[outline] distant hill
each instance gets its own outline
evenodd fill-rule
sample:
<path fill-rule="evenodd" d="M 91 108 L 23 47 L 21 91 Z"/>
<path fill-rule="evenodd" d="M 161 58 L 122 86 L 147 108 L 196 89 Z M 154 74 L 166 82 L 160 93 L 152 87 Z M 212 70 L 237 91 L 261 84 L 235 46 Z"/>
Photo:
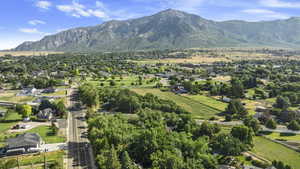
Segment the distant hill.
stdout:
<path fill-rule="evenodd" d="M 44 37 L 42 40 L 34 42 L 25 42 L 13 50 L 19 51 L 118 51 L 154 49 L 194 48 L 205 47 L 289 47 L 293 48 L 300 47 L 300 18 L 295 17 L 285 20 L 266 21 L 258 22 L 232 21 L 217 22 L 205 19 L 199 16 L 175 10 L 170 9 L 158 13 L 154 15 L 140 18 L 122 21 L 109 21 L 97 26 L 76 28 L 64 31 L 54 35 Z"/>

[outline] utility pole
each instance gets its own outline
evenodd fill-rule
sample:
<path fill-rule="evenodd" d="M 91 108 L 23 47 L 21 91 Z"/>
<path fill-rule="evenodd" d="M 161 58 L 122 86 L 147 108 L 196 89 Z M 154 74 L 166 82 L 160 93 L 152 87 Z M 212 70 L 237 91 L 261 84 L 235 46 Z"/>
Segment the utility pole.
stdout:
<path fill-rule="evenodd" d="M 47 169 L 46 158 L 46 150 L 45 148 L 44 159 L 44 169 Z"/>
<path fill-rule="evenodd" d="M 19 157 L 17 155 L 17 159 L 18 169 L 20 169 Z"/>

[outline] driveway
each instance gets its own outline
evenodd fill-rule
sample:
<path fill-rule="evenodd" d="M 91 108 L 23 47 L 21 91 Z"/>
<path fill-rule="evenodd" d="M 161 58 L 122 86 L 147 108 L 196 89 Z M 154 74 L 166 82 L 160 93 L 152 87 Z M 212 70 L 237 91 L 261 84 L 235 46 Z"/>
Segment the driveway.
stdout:
<path fill-rule="evenodd" d="M 67 143 L 57 143 L 53 144 L 45 144 L 41 146 L 42 151 L 43 150 L 47 150 L 47 152 L 49 152 L 61 150 L 66 150 L 67 148 Z"/>

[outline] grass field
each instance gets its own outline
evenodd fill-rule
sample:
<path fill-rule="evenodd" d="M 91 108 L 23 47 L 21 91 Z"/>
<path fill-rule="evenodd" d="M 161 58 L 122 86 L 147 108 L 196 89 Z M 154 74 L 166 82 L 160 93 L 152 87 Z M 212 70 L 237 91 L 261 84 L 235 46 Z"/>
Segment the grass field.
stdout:
<path fill-rule="evenodd" d="M 300 142 L 300 135 L 295 134 L 283 133 L 267 132 L 262 133 L 268 138 L 275 140 L 289 141 L 293 141 Z"/>
<path fill-rule="evenodd" d="M 254 141 L 254 145 L 253 152 L 258 155 L 270 161 L 277 160 L 283 161 L 286 164 L 291 165 L 294 169 L 298 169 L 300 165 L 300 153 L 285 147 L 277 143 L 275 143 L 266 139 L 262 137 L 255 137 Z"/>
<path fill-rule="evenodd" d="M 57 143 L 61 143 L 66 141 L 66 138 L 65 137 L 57 136 L 52 134 L 51 127 L 49 126 L 41 126 L 34 128 L 26 132 L 37 133 L 42 137 L 42 138 L 45 142 L 46 144 Z"/>
<path fill-rule="evenodd" d="M 52 163 L 56 161 L 58 161 L 62 167 L 63 165 L 63 157 L 65 153 L 64 151 L 57 151 L 55 152 L 49 152 L 40 154 L 30 155 L 19 156 L 19 160 L 20 166 L 30 166 L 31 164 L 35 165 L 39 164 L 43 164 L 44 162 L 44 155 L 45 155 L 47 163 Z M 16 159 L 16 157 L 8 157 L 10 158 L 6 158 L 0 159 L 0 161 L 4 161 L 14 159 Z M 40 167 L 36 167 L 34 168 L 38 168 Z M 43 168 L 42 165 L 41 168 Z M 15 167 L 17 167 L 16 165 Z"/>
<path fill-rule="evenodd" d="M 217 100 L 213 98 L 202 95 L 188 95 L 187 97 L 199 102 L 206 105 L 217 109 L 221 111 L 224 111 L 226 108 L 228 104 Z"/>
<path fill-rule="evenodd" d="M 131 90 L 143 95 L 147 93 L 151 93 L 163 99 L 171 100 L 175 102 L 177 105 L 181 106 L 186 110 L 192 113 L 192 114 L 194 118 L 203 119 L 208 119 L 213 116 L 214 116 L 222 111 L 220 110 L 212 107 L 200 102 L 200 101 L 183 96 L 177 95 L 173 93 L 169 92 L 163 92 L 158 89 L 137 88 Z M 212 104 L 211 101 L 210 104 Z"/>
<path fill-rule="evenodd" d="M 9 90 L 11 91 L 5 91 L 4 93 L 0 93 L 0 101 L 9 102 L 19 103 L 23 103 L 27 102 L 35 100 L 34 99 L 34 97 L 28 96 L 16 96 L 16 94 L 20 91 L 14 90 L 16 91 Z"/>

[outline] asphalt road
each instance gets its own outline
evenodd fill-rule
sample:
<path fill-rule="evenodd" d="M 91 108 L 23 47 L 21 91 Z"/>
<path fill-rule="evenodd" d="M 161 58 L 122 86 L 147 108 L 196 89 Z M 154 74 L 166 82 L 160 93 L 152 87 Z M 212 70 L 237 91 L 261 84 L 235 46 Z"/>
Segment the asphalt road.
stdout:
<path fill-rule="evenodd" d="M 76 97 L 76 90 L 70 90 L 71 94 L 69 98 L 69 105 L 68 126 L 68 163 L 67 168 L 70 169 L 95 169 L 95 163 L 92 151 L 91 146 L 88 139 L 87 138 L 87 125 L 85 117 L 85 112 L 84 110 L 76 109 L 75 106 L 77 102 Z"/>

